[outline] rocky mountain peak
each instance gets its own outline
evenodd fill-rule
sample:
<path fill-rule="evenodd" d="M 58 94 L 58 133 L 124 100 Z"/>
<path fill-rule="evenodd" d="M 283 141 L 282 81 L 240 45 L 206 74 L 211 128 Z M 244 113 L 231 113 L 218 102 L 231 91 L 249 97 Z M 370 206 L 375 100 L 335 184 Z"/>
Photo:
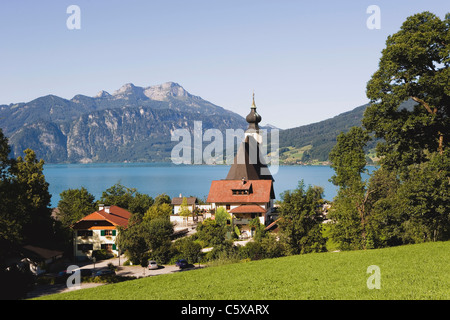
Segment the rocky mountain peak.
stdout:
<path fill-rule="evenodd" d="M 102 90 L 94 97 L 97 98 L 102 98 L 109 97 L 112 95 L 107 92 L 103 90 Z"/>
<path fill-rule="evenodd" d="M 113 96 L 121 95 L 126 94 L 134 93 L 138 87 L 131 83 L 127 83 L 117 90 L 113 92 Z"/>
<path fill-rule="evenodd" d="M 161 101 L 167 100 L 168 97 L 191 97 L 191 95 L 181 86 L 177 83 L 171 82 L 167 82 L 159 85 L 150 86 L 144 89 L 144 93 L 149 99 Z"/>

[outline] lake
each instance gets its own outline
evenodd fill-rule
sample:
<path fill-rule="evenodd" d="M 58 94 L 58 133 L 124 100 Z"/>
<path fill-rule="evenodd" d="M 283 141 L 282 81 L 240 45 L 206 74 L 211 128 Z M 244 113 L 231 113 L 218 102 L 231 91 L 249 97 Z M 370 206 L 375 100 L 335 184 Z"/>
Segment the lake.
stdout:
<path fill-rule="evenodd" d="M 138 192 L 155 197 L 160 194 L 165 193 L 172 197 L 177 197 L 180 193 L 184 196 L 195 196 L 203 200 L 208 194 L 212 180 L 218 180 L 226 178 L 230 166 L 224 165 L 177 165 L 170 163 L 118 163 L 112 164 L 96 163 L 94 164 L 48 164 L 44 166 L 44 173 L 49 186 L 49 191 L 52 195 L 51 207 L 55 207 L 60 199 L 60 193 L 65 190 L 85 187 L 90 193 L 94 195 L 96 200 L 100 199 L 102 192 L 118 182 L 129 188 L 136 188 Z M 295 189 L 302 178 L 306 185 L 316 185 L 324 187 L 324 199 L 332 200 L 337 191 L 336 187 L 328 181 L 334 173 L 333 169 L 327 166 L 279 166 L 278 172 L 273 174 L 275 180 L 274 185 L 276 198 L 280 200 L 280 195 L 283 191 Z"/>

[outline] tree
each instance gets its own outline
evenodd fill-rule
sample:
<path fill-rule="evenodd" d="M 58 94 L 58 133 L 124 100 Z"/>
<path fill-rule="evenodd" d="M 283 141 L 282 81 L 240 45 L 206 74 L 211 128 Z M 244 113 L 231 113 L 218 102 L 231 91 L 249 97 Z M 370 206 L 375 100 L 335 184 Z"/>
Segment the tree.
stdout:
<path fill-rule="evenodd" d="M 250 221 L 249 226 L 252 231 L 254 231 L 254 234 L 253 239 L 258 242 L 262 240 L 266 234 L 265 227 L 260 221 L 261 220 L 257 217 L 256 217 Z"/>
<path fill-rule="evenodd" d="M 429 12 L 423 12 L 407 18 L 398 32 L 388 37 L 378 68 L 367 85 L 367 95 L 371 101 L 371 105 L 366 109 L 363 120 L 364 127 L 369 131 L 375 133 L 376 137 L 385 139 L 377 145 L 377 153 L 381 158 L 381 163 L 392 168 L 405 168 L 411 164 L 426 161 L 426 153 L 438 151 L 442 156 L 444 150 L 450 145 L 449 133 L 450 123 L 450 13 L 443 20 Z M 412 109 L 400 108 L 401 103 L 409 100 L 417 103 Z"/>
<path fill-rule="evenodd" d="M 129 259 L 133 264 L 142 264 L 146 260 L 148 260 L 150 247 L 146 240 L 146 236 L 148 233 L 147 227 L 148 225 L 144 223 L 137 223 L 130 225 L 126 228 L 119 226 L 118 229 L 118 235 L 116 239 L 116 242 L 121 251 L 125 253 Z"/>
<path fill-rule="evenodd" d="M 398 197 L 398 192 L 401 182 L 396 173 L 382 167 L 373 172 L 370 177 L 368 189 L 371 190 L 369 209 L 370 207 L 370 215 L 367 224 L 367 237 L 368 247 L 376 248 L 399 245 L 403 243 L 403 235 L 404 231 L 402 225 L 405 215 L 401 208 L 403 200 Z"/>
<path fill-rule="evenodd" d="M 148 208 L 152 206 L 154 202 L 154 199 L 148 195 L 147 194 L 143 194 L 136 191 L 134 194 L 134 196 L 128 205 L 128 209 L 129 211 L 137 214 L 144 215 L 148 209 Z"/>
<path fill-rule="evenodd" d="M 4 135 L 2 130 L 0 127 L 0 174 L 1 182 L 5 181 L 5 180 L 9 175 L 8 169 L 11 164 L 11 159 L 9 158 L 9 154 L 11 150 L 9 144 L 8 145 L 8 140 Z"/>
<path fill-rule="evenodd" d="M 9 158 L 10 149 L 7 138 L 3 134 L 2 130 L 0 128 L 0 209 L 0 260 L 4 261 L 5 256 L 10 253 L 12 248 L 23 240 L 22 230 L 23 212 L 19 212 L 17 206 L 16 195 L 14 192 L 14 185 L 11 174 L 9 170 L 13 160 Z"/>
<path fill-rule="evenodd" d="M 119 234 L 117 240 L 117 244 L 121 250 L 125 252 L 128 257 L 133 264 L 143 264 L 151 257 L 162 263 L 168 262 L 171 244 L 170 238 L 173 233 L 173 225 L 167 219 L 161 218 L 156 218 L 151 220 L 145 219 L 144 220 L 134 219 L 132 224 L 129 223 L 127 227 L 119 227 Z"/>
<path fill-rule="evenodd" d="M 120 207 L 129 211 L 133 213 L 138 213 L 143 216 L 148 209 L 154 202 L 153 198 L 147 195 L 139 193 L 135 188 L 128 188 L 124 186 L 120 183 L 116 183 L 116 184 L 104 191 L 99 201 L 97 202 L 107 205 L 114 205 Z"/>
<path fill-rule="evenodd" d="M 173 245 L 177 255 L 187 260 L 188 262 L 189 263 L 193 264 L 200 261 L 199 260 L 199 259 L 201 255 L 201 246 L 198 242 L 194 241 L 193 237 L 184 237 L 182 238 L 177 240 Z"/>
<path fill-rule="evenodd" d="M 381 246 L 449 239 L 449 210 L 448 199 L 450 179 L 449 167 L 450 93 L 450 13 L 443 20 L 428 11 L 407 18 L 397 33 L 388 37 L 378 68 L 367 85 L 367 95 L 371 102 L 364 115 L 363 126 L 383 140 L 377 146 L 377 152 L 381 160 L 381 166 L 371 178 L 369 188 L 372 193 L 368 202 L 371 211 L 368 221 L 367 229 L 375 247 Z"/>
<path fill-rule="evenodd" d="M 51 209 L 49 208 L 51 196 L 48 190 L 49 185 L 46 181 L 43 172 L 44 161 L 42 159 L 38 161 L 33 150 L 26 148 L 24 158 L 19 156 L 13 163 L 10 168 L 10 172 L 13 177 L 14 191 L 17 195 L 16 202 L 16 207 L 21 213 L 24 238 L 29 242 L 40 243 L 49 241 L 53 232 L 53 222 L 51 218 Z"/>
<path fill-rule="evenodd" d="M 335 170 L 336 174 L 331 178 L 331 182 L 339 187 L 338 194 L 335 199 L 330 215 L 330 217 L 334 223 L 331 228 L 331 237 L 340 244 L 340 249 L 364 249 L 371 246 L 369 240 L 367 227 L 370 217 L 370 209 L 369 211 L 372 189 L 368 188 L 368 183 L 362 179 L 362 173 L 367 173 L 366 166 L 366 162 L 364 149 L 370 139 L 368 133 L 360 127 L 352 127 L 348 132 L 339 134 L 337 138 L 337 143 L 333 148 L 329 156 L 331 163 L 331 167 Z"/>
<path fill-rule="evenodd" d="M 367 232 L 367 227 L 369 211 L 367 207 L 369 198 L 372 191 L 367 188 L 367 183 L 362 180 L 361 174 L 366 171 L 365 168 L 366 164 L 364 148 L 370 139 L 368 133 L 359 127 L 352 127 L 348 132 L 339 134 L 337 138 L 337 142 L 330 153 L 329 157 L 331 162 L 331 167 L 335 170 L 336 174 L 332 176 L 331 182 L 340 188 L 334 202 L 330 215 L 333 222 L 330 233 L 333 239 L 340 244 L 341 249 L 355 249 L 366 248 Z"/>
<path fill-rule="evenodd" d="M 170 204 L 164 203 L 158 205 L 155 203 L 148 209 L 144 216 L 144 220 L 150 220 L 158 218 L 162 218 L 168 220 L 170 220 L 170 216 L 172 212 L 172 208 Z"/>
<path fill-rule="evenodd" d="M 404 229 L 403 241 L 407 243 L 417 243 L 429 241 L 444 241 L 450 239 L 450 150 L 445 150 L 443 154 L 435 153 L 430 156 L 430 160 L 421 164 L 412 166 L 409 170 L 409 174 L 407 180 L 399 187 L 397 195 L 398 208 L 403 214 L 402 226 Z"/>
<path fill-rule="evenodd" d="M 381 167 L 373 173 L 368 182 L 362 181 L 361 175 L 364 171 L 364 148 L 369 140 L 368 135 L 362 128 L 352 128 L 348 134 L 340 134 L 329 157 L 336 174 L 331 181 L 340 188 L 330 211 L 332 222 L 330 234 L 334 241 L 339 243 L 341 249 L 363 249 L 449 238 L 449 170 L 450 90 L 450 13 L 443 21 L 428 11 L 407 18 L 398 32 L 388 38 L 377 70 L 367 85 L 367 95 L 372 102 L 365 112 L 362 123 L 369 133 L 374 132 L 376 137 L 382 139 L 376 146 Z"/>
<path fill-rule="evenodd" d="M 322 223 L 324 219 L 322 208 L 323 201 L 322 197 L 323 191 L 322 187 L 310 186 L 305 190 L 304 182 L 300 181 L 297 188 L 292 191 L 285 191 L 282 195 L 282 200 L 280 206 L 280 220 L 279 224 L 281 234 L 280 239 L 285 245 L 287 254 L 300 254 L 314 252 L 321 252 L 326 250 L 325 246 L 326 240 L 322 235 Z"/>
<path fill-rule="evenodd" d="M 215 220 L 217 224 L 223 227 L 226 227 L 227 225 L 227 221 L 231 219 L 231 215 L 229 214 L 225 208 L 221 207 L 218 207 L 215 214 Z"/>
<path fill-rule="evenodd" d="M 341 132 L 337 137 L 337 143 L 331 151 L 329 155 L 331 166 L 335 170 L 335 175 L 332 176 L 331 181 L 334 185 L 344 188 L 361 188 L 361 174 L 365 172 L 366 162 L 364 148 L 370 139 L 368 133 L 359 127 L 353 127 L 346 133 Z"/>
<path fill-rule="evenodd" d="M 185 197 L 183 197 L 182 202 L 180 206 L 180 210 L 179 210 L 178 214 L 183 217 L 184 220 L 186 220 L 186 224 L 187 224 L 187 220 L 190 215 L 192 214 L 188 207 L 187 198 Z"/>
<path fill-rule="evenodd" d="M 64 190 L 60 195 L 60 200 L 58 203 L 58 208 L 59 210 L 57 214 L 58 218 L 62 223 L 63 226 L 67 228 L 74 223 L 78 221 L 89 214 L 95 211 L 95 202 L 94 204 L 95 197 L 91 194 L 83 186 L 79 189 L 72 189 Z"/>
<path fill-rule="evenodd" d="M 223 244 L 225 242 L 226 228 L 217 223 L 215 220 L 207 219 L 197 225 L 197 232 L 196 234 L 199 241 L 203 242 L 204 246 L 212 246 L 212 247 Z"/>
<path fill-rule="evenodd" d="M 164 193 L 159 195 L 155 198 L 154 203 L 156 205 L 160 205 L 164 203 L 169 204 L 170 206 L 171 202 L 171 197 Z"/>
<path fill-rule="evenodd" d="M 157 218 L 147 222 L 143 221 L 148 224 L 147 228 L 148 234 L 147 241 L 151 250 L 156 250 L 168 242 L 170 242 L 170 238 L 173 233 L 173 224 L 169 220 L 162 218 Z"/>

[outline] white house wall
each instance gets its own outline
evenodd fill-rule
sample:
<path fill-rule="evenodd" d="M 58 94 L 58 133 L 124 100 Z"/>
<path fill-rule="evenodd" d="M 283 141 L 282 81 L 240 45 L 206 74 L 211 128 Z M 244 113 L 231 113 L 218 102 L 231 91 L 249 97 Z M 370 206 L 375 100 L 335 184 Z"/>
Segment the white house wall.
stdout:
<path fill-rule="evenodd" d="M 94 250 L 101 250 L 101 244 L 110 244 L 115 245 L 115 240 L 118 231 L 116 231 L 116 236 L 104 236 L 100 235 L 102 230 L 112 230 L 110 229 L 104 229 L 100 230 L 92 230 L 92 236 L 77 236 L 77 230 L 75 230 L 75 257 L 91 257 Z M 92 244 L 94 249 L 88 250 L 84 252 L 78 249 L 78 244 Z M 111 252 L 116 255 L 118 255 L 118 250 L 112 250 Z"/>

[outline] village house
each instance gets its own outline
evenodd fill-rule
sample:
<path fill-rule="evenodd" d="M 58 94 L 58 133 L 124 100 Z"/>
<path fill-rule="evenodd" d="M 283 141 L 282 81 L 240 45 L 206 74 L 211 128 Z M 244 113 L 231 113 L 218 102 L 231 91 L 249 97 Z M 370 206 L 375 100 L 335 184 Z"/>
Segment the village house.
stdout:
<path fill-rule="evenodd" d="M 212 181 L 207 200 L 213 210 L 221 207 L 225 208 L 232 218 L 233 224 L 239 228 L 241 237 L 249 237 L 253 236 L 254 231 L 250 226 L 250 222 L 257 217 L 262 225 L 268 224 L 270 215 L 272 213 L 275 196 L 273 184 L 274 180 L 262 156 L 260 146 L 262 142 L 262 138 L 258 124 L 261 120 L 261 116 L 256 111 L 254 96 L 250 112 L 246 119 L 249 124 L 249 126 L 245 133 L 245 137 L 239 148 L 233 163 L 225 179 Z"/>
<path fill-rule="evenodd" d="M 195 197 L 183 197 L 180 193 L 179 197 L 173 197 L 171 203 L 173 207 L 173 211 L 170 217 L 170 221 L 176 225 L 185 225 L 189 222 L 194 223 L 192 213 L 197 209 L 198 205 L 198 199 Z M 189 211 L 192 214 L 188 217 L 186 217 L 180 216 L 180 212 L 182 208 L 183 200 L 184 199 L 186 199 L 186 207 Z"/>
<path fill-rule="evenodd" d="M 131 213 L 126 210 L 116 206 L 108 206 L 100 205 L 98 210 L 86 216 L 71 226 L 74 231 L 74 257 L 78 260 L 92 259 L 94 251 L 103 249 L 117 256 L 119 252 L 115 241 L 118 234 L 117 227 L 126 227 L 128 224 L 128 220 L 131 216 Z"/>
<path fill-rule="evenodd" d="M 187 208 L 190 212 L 194 212 L 198 205 L 198 199 L 195 197 L 183 197 L 180 193 L 179 197 L 176 197 L 172 198 L 171 204 L 173 205 L 173 213 L 174 215 L 178 215 L 180 210 L 181 210 L 181 206 L 183 202 L 183 198 L 186 198 L 187 202 Z"/>

